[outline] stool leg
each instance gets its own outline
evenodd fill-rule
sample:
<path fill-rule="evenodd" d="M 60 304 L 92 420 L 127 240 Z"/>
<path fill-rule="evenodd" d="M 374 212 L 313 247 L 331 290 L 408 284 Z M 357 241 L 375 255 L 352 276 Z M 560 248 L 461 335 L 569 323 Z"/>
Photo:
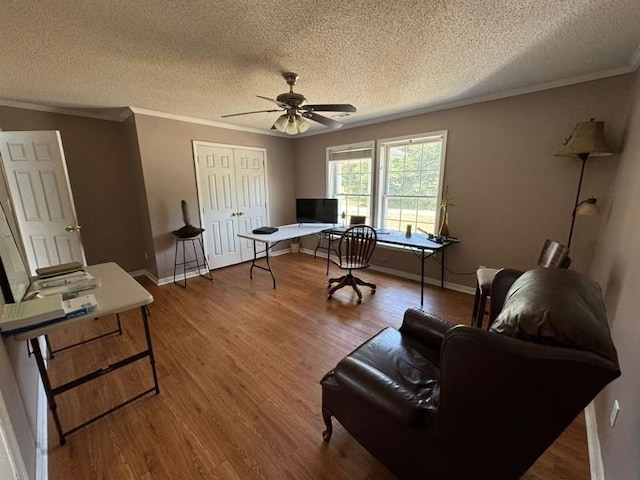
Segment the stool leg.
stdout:
<path fill-rule="evenodd" d="M 186 252 L 185 241 L 179 243 L 182 243 L 183 257 L 183 263 L 182 261 L 183 269 L 183 283 L 181 286 L 186 289 L 187 284 L 186 269 Z"/>
<path fill-rule="evenodd" d="M 481 294 L 480 293 L 480 286 L 477 282 L 476 287 L 474 301 L 472 317 L 471 322 L 471 326 L 478 325 L 476 325 Z"/>
<path fill-rule="evenodd" d="M 480 297 L 478 309 L 476 317 L 476 325 L 478 328 L 482 328 L 483 321 L 485 313 L 486 305 L 486 301 L 489 295 L 489 291 L 480 287 Z"/>
<path fill-rule="evenodd" d="M 197 239 L 199 243 L 202 255 L 204 267 L 205 269 L 205 274 L 200 276 L 203 276 L 211 281 L 213 280 L 212 275 L 212 273 L 208 265 L 205 252 L 204 249 L 202 237 L 201 236 L 197 238 Z M 200 266 L 198 263 L 198 269 L 200 273 Z"/>

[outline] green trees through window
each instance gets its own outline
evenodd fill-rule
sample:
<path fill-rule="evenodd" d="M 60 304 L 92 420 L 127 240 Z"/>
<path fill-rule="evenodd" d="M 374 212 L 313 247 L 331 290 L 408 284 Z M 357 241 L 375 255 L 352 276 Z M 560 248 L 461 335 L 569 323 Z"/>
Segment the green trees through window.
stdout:
<path fill-rule="evenodd" d="M 348 223 L 350 215 L 364 215 L 370 225 L 392 230 L 404 231 L 407 225 L 411 225 L 414 232 L 417 228 L 436 234 L 439 220 L 439 211 L 443 180 L 446 139 L 446 131 L 406 138 L 380 141 L 377 154 L 374 158 L 373 142 L 364 145 L 328 148 L 328 196 L 339 199 L 339 212 L 343 215 L 344 223 Z"/>

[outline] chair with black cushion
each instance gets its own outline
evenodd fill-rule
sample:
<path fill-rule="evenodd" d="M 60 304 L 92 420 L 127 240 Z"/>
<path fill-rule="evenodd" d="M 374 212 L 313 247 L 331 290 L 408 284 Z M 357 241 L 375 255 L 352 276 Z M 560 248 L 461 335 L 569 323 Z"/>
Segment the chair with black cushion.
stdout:
<path fill-rule="evenodd" d="M 328 443 L 333 432 L 332 418 L 337 419 L 347 432 L 400 479 L 428 479 L 466 480 L 475 479 L 512 480 L 519 479 L 604 387 L 620 375 L 617 353 L 611 338 L 601 291 L 598 284 L 572 270 L 538 268 L 525 273 L 503 271 L 495 277 L 505 279 L 504 285 L 495 288 L 506 292 L 503 306 L 489 331 L 466 325 L 457 325 L 436 315 L 416 309 L 406 310 L 400 329 L 386 328 L 351 352 L 322 378 L 322 413 L 326 428 L 322 438 Z M 344 449 L 343 436 L 339 448 Z"/>
<path fill-rule="evenodd" d="M 481 328 L 486 312 L 486 300 L 491 297 L 491 286 L 496 273 L 501 269 L 483 267 L 476 270 L 477 280 L 471 324 Z M 571 262 L 569 255 L 569 248 L 563 245 L 558 242 L 547 239 L 544 244 L 537 262 L 538 267 L 543 268 L 561 268 L 568 269 Z"/>
<path fill-rule="evenodd" d="M 341 236 L 335 250 L 336 256 L 331 258 L 332 262 L 341 269 L 349 271 L 344 275 L 336 278 L 330 278 L 328 286 L 329 289 L 328 298 L 331 298 L 334 292 L 346 286 L 351 286 L 356 293 L 358 297 L 357 303 L 360 304 L 362 300 L 362 294 L 359 288 L 359 285 L 370 287 L 374 294 L 377 286 L 373 283 L 364 281 L 352 274 L 354 270 L 361 270 L 369 267 L 370 259 L 375 249 L 377 241 L 377 235 L 375 231 L 372 227 L 365 225 L 356 225 L 347 229 Z M 334 282 L 338 284 L 333 286 Z"/>

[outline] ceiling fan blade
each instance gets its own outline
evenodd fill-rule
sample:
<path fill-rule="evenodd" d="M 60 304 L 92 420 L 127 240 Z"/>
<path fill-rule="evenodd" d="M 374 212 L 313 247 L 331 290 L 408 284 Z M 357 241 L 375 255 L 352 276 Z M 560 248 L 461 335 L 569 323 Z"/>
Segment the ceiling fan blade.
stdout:
<path fill-rule="evenodd" d="M 313 105 L 305 105 L 299 108 L 308 111 L 319 111 L 342 112 L 347 112 L 354 113 L 358 110 L 353 105 L 347 104 L 315 104 Z"/>
<path fill-rule="evenodd" d="M 279 112 L 283 110 L 277 109 L 272 109 L 270 110 L 253 111 L 247 112 L 224 115 L 220 116 L 223 118 L 236 116 L 250 114 L 258 113 L 273 112 Z"/>
<path fill-rule="evenodd" d="M 256 97 L 264 99 L 274 103 L 284 109 L 289 109 L 293 107 L 283 102 L 281 102 L 277 100 L 262 96 L 258 95 L 256 95 Z"/>
<path fill-rule="evenodd" d="M 324 116 L 312 112 L 304 111 L 299 113 L 304 117 L 322 124 L 330 128 L 334 128 L 335 129 L 340 128 L 344 125 L 342 123 Z"/>

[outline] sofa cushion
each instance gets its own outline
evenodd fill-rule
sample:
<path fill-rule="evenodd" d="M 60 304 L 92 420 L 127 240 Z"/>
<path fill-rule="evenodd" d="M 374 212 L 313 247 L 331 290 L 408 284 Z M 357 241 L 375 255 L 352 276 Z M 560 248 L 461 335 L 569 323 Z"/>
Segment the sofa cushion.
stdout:
<path fill-rule="evenodd" d="M 392 328 L 386 328 L 363 344 L 337 364 L 333 374 L 342 386 L 406 425 L 414 426 L 423 425 L 431 416 L 436 409 L 439 397 L 439 368 L 425 354 L 425 348 L 412 338 L 401 335 L 399 331 Z"/>
<path fill-rule="evenodd" d="M 613 361 L 617 361 L 617 355 L 611 339 L 604 305 L 599 285 L 580 274 L 572 270 L 538 268 L 525 273 L 513 284 L 508 293 L 502 310 L 491 327 L 491 331 L 533 342 L 589 351 L 605 357 Z"/>

